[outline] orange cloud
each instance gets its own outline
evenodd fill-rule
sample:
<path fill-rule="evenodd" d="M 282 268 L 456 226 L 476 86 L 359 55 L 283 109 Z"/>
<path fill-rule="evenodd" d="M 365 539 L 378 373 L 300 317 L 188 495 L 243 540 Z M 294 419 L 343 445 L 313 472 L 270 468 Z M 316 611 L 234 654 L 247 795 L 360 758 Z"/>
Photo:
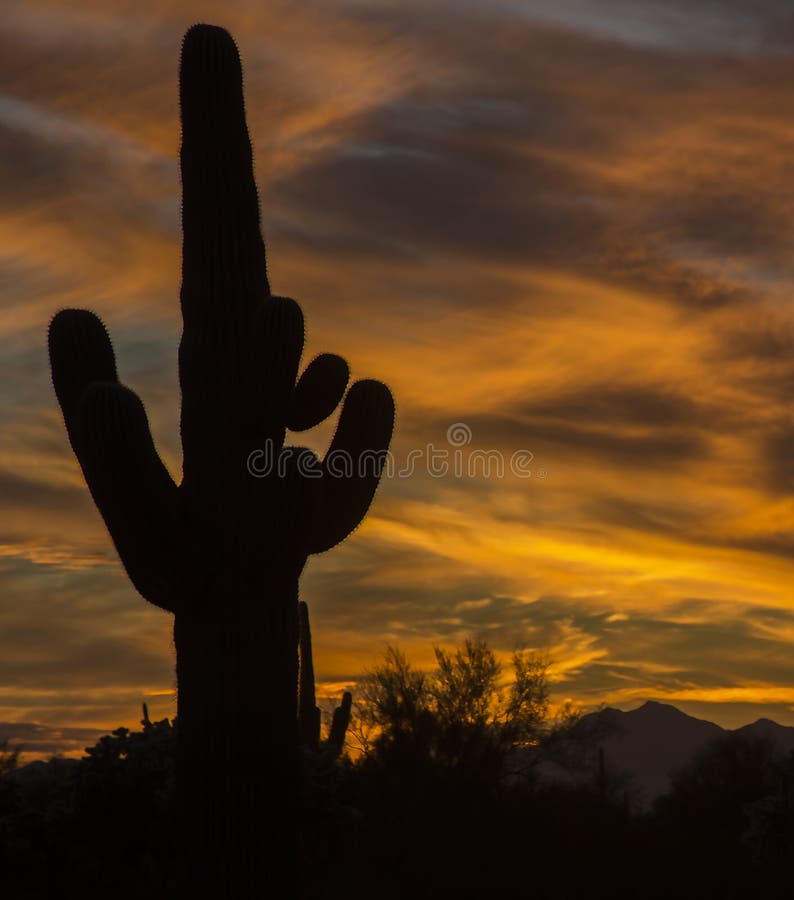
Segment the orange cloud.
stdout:
<path fill-rule="evenodd" d="M 303 589 L 313 608 L 318 675 L 330 685 L 350 684 L 386 642 L 397 642 L 428 662 L 433 641 L 448 644 L 480 632 L 502 653 L 521 643 L 550 649 L 558 691 L 586 702 L 654 695 L 702 709 L 769 710 L 791 723 L 790 592 L 794 554 L 794 425 L 790 410 L 794 371 L 791 143 L 786 58 L 775 51 L 774 10 L 758 3 L 741 33 L 756 35 L 751 48 L 721 29 L 686 29 L 694 10 L 655 24 L 650 7 L 614 20 L 585 0 L 542 15 L 506 4 L 467 6 L 466 16 L 412 4 L 239 3 L 224 6 L 224 21 L 241 44 L 274 288 L 302 301 L 309 325 L 307 357 L 330 348 L 344 353 L 354 370 L 388 380 L 398 400 L 397 462 L 429 444 L 448 451 L 447 427 L 460 421 L 472 429 L 469 451 L 530 452 L 537 477 L 433 477 L 423 469 L 384 481 L 370 517 L 342 550 L 310 562 Z M 18 634 L 17 647 L 0 669 L 0 719 L 60 726 L 134 723 L 143 696 L 169 696 L 172 676 L 168 619 L 145 607 L 124 580 L 69 450 L 49 384 L 44 341 L 48 319 L 60 306 L 89 305 L 106 319 L 116 342 L 122 376 L 142 392 L 168 466 L 179 476 L 177 360 L 179 263 L 176 70 L 180 34 L 191 21 L 217 15 L 216 7 L 177 0 L 155 6 L 82 0 L 78 3 L 11 2 L 0 28 L 0 279 L 7 316 L 1 322 L 0 453 L 0 635 Z M 330 437 L 327 426 L 312 439 L 320 450 Z"/>

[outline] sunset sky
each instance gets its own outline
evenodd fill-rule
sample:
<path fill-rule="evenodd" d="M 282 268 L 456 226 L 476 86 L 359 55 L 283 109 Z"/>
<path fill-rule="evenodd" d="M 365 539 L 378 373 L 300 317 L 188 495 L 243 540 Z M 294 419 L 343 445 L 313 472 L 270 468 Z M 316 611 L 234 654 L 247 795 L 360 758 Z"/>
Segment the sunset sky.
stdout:
<path fill-rule="evenodd" d="M 794 725 L 794 16 L 789 0 L 357 0 L 217 3 L 5 0 L 0 27 L 0 505 L 0 732 L 33 747 L 75 751 L 109 728 L 137 723 L 143 699 L 155 718 L 175 714 L 171 617 L 142 601 L 127 581 L 74 461 L 50 384 L 46 348 L 47 321 L 62 306 L 87 306 L 104 318 L 114 339 L 122 378 L 142 394 L 163 456 L 178 479 L 180 468 L 176 350 L 179 337 L 179 208 L 177 68 L 182 33 L 197 20 L 223 25 L 236 37 L 242 55 L 272 287 L 300 301 L 309 327 L 305 360 L 326 349 L 346 356 L 355 375 L 387 381 L 396 397 L 395 467 L 427 445 L 452 451 L 446 431 L 457 422 L 470 429 L 472 449 L 531 452 L 530 476 L 433 477 L 418 463 L 412 475 L 384 479 L 367 520 L 343 546 L 308 562 L 301 592 L 312 608 L 317 673 L 331 693 L 349 684 L 392 643 L 429 666 L 433 644 L 451 646 L 476 633 L 502 654 L 521 646 L 543 650 L 553 659 L 553 698 L 631 708 L 650 697 L 730 727 L 765 716 Z M 312 445 L 326 445 L 332 422 L 318 429 Z"/>

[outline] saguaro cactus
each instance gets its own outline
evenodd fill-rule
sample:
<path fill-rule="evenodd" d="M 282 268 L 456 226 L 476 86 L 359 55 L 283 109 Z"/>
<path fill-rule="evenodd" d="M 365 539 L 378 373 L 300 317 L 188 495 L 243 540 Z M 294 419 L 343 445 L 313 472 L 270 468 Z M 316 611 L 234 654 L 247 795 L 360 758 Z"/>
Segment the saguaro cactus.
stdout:
<path fill-rule="evenodd" d="M 344 691 L 340 706 L 334 710 L 327 743 L 337 757 L 342 754 L 344 747 L 347 731 L 350 723 L 352 710 L 352 693 L 349 691 Z"/>
<path fill-rule="evenodd" d="M 300 744 L 313 751 L 319 751 L 321 724 L 321 712 L 316 703 L 316 695 L 311 632 L 308 607 L 305 601 L 299 601 L 299 620 L 298 630 L 299 638 L 299 678 L 298 701 L 298 725 Z"/>
<path fill-rule="evenodd" d="M 327 354 L 318 357 L 297 377 L 304 340 L 303 315 L 295 300 L 270 295 L 244 106 L 240 60 L 232 37 L 222 28 L 197 24 L 184 37 L 180 69 L 183 256 L 181 299 L 183 333 L 179 351 L 183 477 L 176 485 L 156 452 L 141 400 L 118 380 L 111 342 L 101 321 L 86 310 L 62 310 L 51 322 L 49 341 L 53 381 L 73 449 L 130 579 L 146 600 L 173 613 L 178 691 L 177 787 L 182 865 L 180 896 L 193 898 L 289 898 L 297 893 L 297 678 L 298 579 L 308 555 L 329 549 L 347 536 L 366 514 L 380 476 L 370 457 L 387 449 L 394 424 L 390 391 L 378 381 L 358 381 L 346 392 L 349 368 L 341 358 Z M 284 448 L 285 429 L 302 430 L 321 422 L 345 398 L 329 454 L 322 460 Z M 272 464 L 252 472 L 247 462 L 256 449 Z"/>
<path fill-rule="evenodd" d="M 309 750 L 316 752 L 321 749 L 321 711 L 316 705 L 316 696 L 311 631 L 308 605 L 303 601 L 299 601 L 299 679 L 298 702 L 298 726 L 300 743 Z M 341 755 L 350 721 L 352 708 L 352 694 L 348 691 L 344 691 L 340 706 L 334 710 L 328 737 L 322 749 L 330 751 L 330 755 L 335 758 Z"/>

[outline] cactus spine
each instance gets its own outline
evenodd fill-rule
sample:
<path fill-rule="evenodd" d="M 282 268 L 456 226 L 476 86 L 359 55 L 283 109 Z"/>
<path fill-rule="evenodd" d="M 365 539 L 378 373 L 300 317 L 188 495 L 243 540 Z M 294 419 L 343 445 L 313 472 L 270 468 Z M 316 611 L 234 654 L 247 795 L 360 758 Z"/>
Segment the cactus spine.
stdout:
<path fill-rule="evenodd" d="M 325 551 L 345 538 L 366 514 L 380 474 L 360 461 L 389 447 L 394 409 L 390 391 L 378 381 L 359 381 L 347 390 L 348 366 L 340 357 L 324 353 L 297 376 L 304 339 L 303 315 L 295 300 L 270 295 L 244 106 L 240 60 L 233 40 L 224 29 L 200 24 L 189 29 L 183 42 L 180 73 L 183 256 L 181 298 L 183 330 L 179 351 L 183 469 L 177 486 L 156 452 L 141 399 L 118 380 L 113 349 L 102 321 L 86 310 L 63 310 L 50 323 L 49 344 L 53 381 L 72 446 L 130 580 L 145 599 L 174 614 L 178 698 L 177 791 L 181 853 L 180 898 L 237 900 L 275 896 L 288 900 L 298 894 L 298 579 L 309 554 Z M 285 431 L 311 428 L 332 413 L 344 396 L 339 422 L 325 460 L 284 447 Z M 270 451 L 271 468 L 251 473 L 247 464 L 253 451 Z M 354 463 L 343 478 L 326 462 L 343 454 Z"/>

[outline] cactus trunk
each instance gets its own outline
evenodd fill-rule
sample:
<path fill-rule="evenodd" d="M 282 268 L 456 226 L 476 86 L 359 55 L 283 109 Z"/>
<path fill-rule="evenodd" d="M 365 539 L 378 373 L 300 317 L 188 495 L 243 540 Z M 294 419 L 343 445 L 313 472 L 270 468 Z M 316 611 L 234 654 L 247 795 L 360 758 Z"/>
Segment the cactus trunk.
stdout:
<path fill-rule="evenodd" d="M 289 900 L 297 895 L 299 825 L 298 816 L 298 770 L 296 718 L 297 647 L 296 622 L 297 585 L 293 593 L 272 603 L 258 603 L 259 615 L 219 620 L 208 606 L 206 616 L 176 614 L 174 629 L 178 685 L 177 783 L 182 866 L 180 896 L 218 900 L 277 897 Z M 278 620 L 271 617 L 274 607 L 286 612 Z"/>

